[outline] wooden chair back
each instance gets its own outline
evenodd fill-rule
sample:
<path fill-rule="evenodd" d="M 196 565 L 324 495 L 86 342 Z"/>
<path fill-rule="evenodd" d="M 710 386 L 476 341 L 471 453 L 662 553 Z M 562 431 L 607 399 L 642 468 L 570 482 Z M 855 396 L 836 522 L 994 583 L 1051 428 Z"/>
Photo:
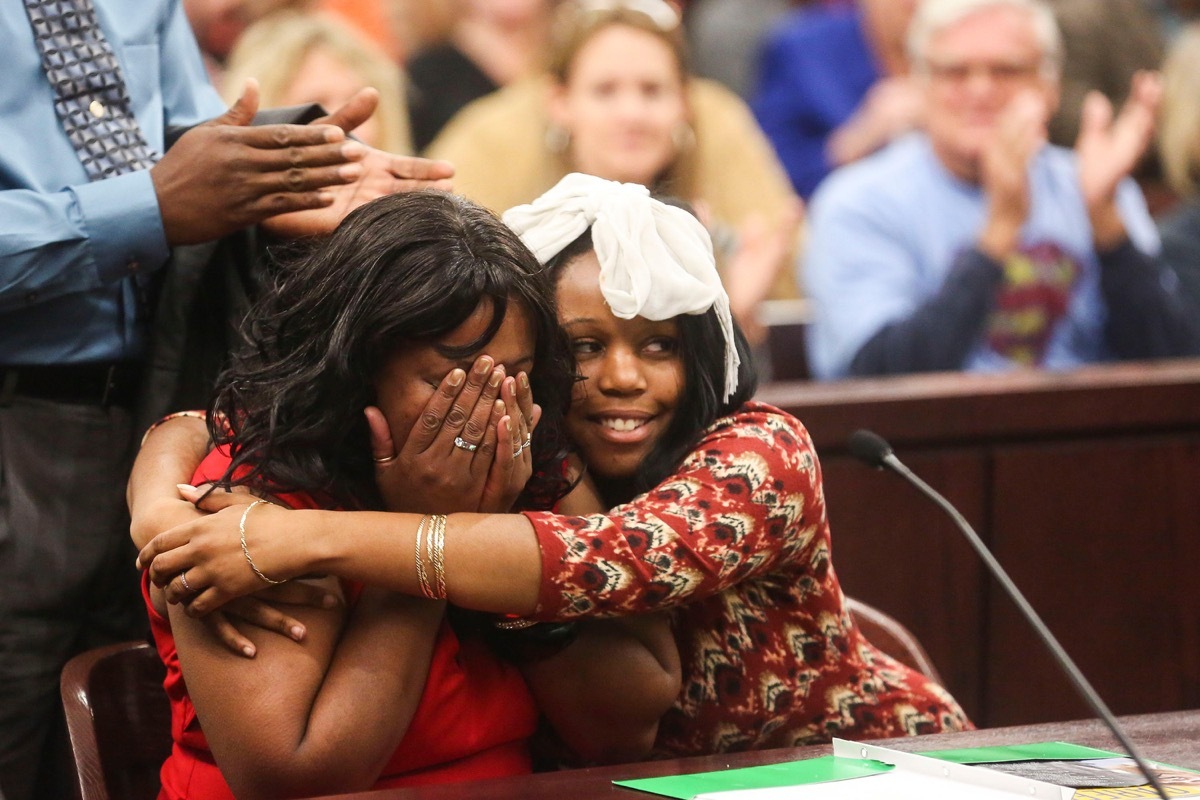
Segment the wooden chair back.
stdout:
<path fill-rule="evenodd" d="M 74 657 L 63 669 L 60 685 L 81 800 L 155 800 L 160 788 L 159 771 L 171 748 L 170 706 L 162 685 L 165 669 L 154 648 L 145 642 L 127 642 L 89 650 Z"/>
<path fill-rule="evenodd" d="M 878 609 L 858 599 L 847 597 L 846 602 L 851 616 L 867 640 L 888 655 L 905 665 L 915 669 L 939 684 L 943 684 L 941 677 L 925 650 L 913 634 L 897 620 Z"/>

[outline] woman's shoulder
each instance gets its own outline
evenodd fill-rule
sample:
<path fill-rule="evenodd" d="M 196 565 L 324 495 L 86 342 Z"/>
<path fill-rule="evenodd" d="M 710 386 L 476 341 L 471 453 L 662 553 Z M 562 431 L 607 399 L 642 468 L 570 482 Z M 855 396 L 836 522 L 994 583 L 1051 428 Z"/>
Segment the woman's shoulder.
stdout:
<path fill-rule="evenodd" d="M 747 402 L 729 414 L 718 419 L 706 429 L 704 439 L 717 438 L 749 438 L 766 441 L 781 437 L 800 440 L 807 445 L 811 445 L 811 440 L 806 429 L 799 419 L 789 413 L 767 403 L 752 400 Z"/>
<path fill-rule="evenodd" d="M 816 455 L 810 435 L 801 422 L 791 414 L 768 404 L 756 401 L 749 401 L 731 413 L 717 420 L 707 428 L 691 454 L 708 459 L 720 456 L 737 459 L 748 457 L 764 459 L 774 465 L 774 469 L 795 468 L 808 474 L 816 463 Z"/>

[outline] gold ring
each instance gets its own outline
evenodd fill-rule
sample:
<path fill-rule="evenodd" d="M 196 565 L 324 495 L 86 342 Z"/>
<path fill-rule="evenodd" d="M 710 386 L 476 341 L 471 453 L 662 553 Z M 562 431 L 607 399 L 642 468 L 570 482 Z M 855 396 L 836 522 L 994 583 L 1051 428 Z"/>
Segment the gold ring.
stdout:
<path fill-rule="evenodd" d="M 399 454 L 394 453 L 389 456 L 379 457 L 373 457 L 373 462 L 378 465 L 382 465 L 390 463 L 396 460 Z"/>
<path fill-rule="evenodd" d="M 194 593 L 194 590 L 190 586 L 186 578 L 186 569 L 180 573 L 180 579 L 183 586 L 186 591 L 190 594 Z"/>

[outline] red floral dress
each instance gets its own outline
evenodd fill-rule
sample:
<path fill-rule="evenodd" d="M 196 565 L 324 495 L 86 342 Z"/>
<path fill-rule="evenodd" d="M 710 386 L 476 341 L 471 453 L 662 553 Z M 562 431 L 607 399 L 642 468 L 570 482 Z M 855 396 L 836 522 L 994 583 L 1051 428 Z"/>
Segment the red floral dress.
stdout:
<path fill-rule="evenodd" d="M 851 619 L 832 562 L 820 466 L 809 435 L 797 419 L 766 404 L 752 402 L 712 425 L 676 472 L 651 491 L 607 513 L 578 517 L 526 512 L 538 535 L 544 568 L 536 618 L 562 621 L 587 616 L 615 616 L 670 608 L 684 676 L 681 694 L 661 723 L 655 751 L 664 757 L 817 743 L 835 736 L 865 739 L 963 729 L 971 726 L 959 706 L 943 688 L 879 651 L 865 640 Z"/>

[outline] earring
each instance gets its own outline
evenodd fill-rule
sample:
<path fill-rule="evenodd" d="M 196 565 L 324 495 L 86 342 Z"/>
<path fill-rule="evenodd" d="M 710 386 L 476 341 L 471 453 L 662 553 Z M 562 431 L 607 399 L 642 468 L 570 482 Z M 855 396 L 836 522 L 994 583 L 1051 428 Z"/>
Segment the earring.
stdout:
<path fill-rule="evenodd" d="M 552 123 L 547 126 L 544 137 L 544 142 L 548 151 L 556 155 L 562 155 L 566 153 L 570 145 L 571 139 L 570 132 L 563 126 Z"/>

